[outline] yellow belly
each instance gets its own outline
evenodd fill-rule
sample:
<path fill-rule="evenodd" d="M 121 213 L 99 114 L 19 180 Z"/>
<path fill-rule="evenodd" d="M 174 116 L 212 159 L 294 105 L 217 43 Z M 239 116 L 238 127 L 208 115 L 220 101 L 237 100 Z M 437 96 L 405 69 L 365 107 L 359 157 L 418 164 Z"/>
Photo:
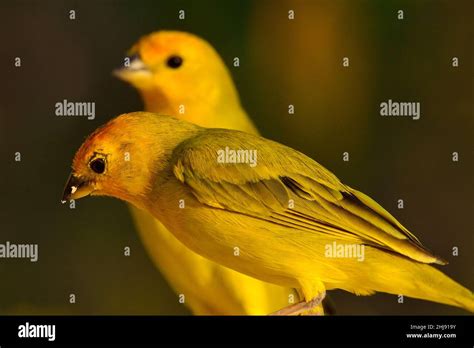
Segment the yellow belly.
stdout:
<path fill-rule="evenodd" d="M 192 251 L 184 245 L 165 228 L 162 223 L 143 210 L 130 206 L 131 210 L 143 243 L 155 265 L 169 282 L 178 295 L 184 295 L 185 304 L 197 315 L 241 315 L 245 314 L 262 315 L 268 314 L 298 301 L 297 294 L 291 289 L 260 281 L 222 266 L 203 257 Z"/>

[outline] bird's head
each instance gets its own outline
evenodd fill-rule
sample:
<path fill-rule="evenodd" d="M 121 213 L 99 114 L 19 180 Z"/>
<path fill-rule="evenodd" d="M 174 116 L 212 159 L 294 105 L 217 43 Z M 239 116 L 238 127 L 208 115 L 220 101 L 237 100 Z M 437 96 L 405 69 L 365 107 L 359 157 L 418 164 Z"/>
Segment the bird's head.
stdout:
<path fill-rule="evenodd" d="M 162 116 L 145 112 L 135 112 L 128 114 L 124 114 L 112 120 L 105 125 L 99 128 L 86 139 L 75 155 L 72 166 L 72 171 L 64 190 L 62 201 L 81 198 L 88 195 L 107 195 L 131 202 L 134 202 L 147 194 L 153 185 L 157 174 L 167 163 L 170 153 L 187 127 L 195 128 L 195 127 L 171 117 Z"/>
<path fill-rule="evenodd" d="M 234 100 L 238 103 L 238 98 L 230 75 L 223 61 L 211 45 L 204 40 L 192 34 L 176 31 L 158 31 L 142 37 L 129 51 L 124 66 L 114 72 L 116 76 L 134 86 L 140 93 L 144 99 L 146 110 L 176 116 L 192 122 L 200 123 L 193 119 L 193 115 L 206 113 L 207 109 L 202 109 L 207 105 L 210 109 L 219 107 L 224 101 L 231 104 Z"/>

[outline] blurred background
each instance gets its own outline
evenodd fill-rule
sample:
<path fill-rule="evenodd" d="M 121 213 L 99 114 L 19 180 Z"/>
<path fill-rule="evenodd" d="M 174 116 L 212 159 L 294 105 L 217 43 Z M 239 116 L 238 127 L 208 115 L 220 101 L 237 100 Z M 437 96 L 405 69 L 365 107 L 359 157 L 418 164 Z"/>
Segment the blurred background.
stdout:
<path fill-rule="evenodd" d="M 142 109 L 140 98 L 132 87 L 114 78 L 110 72 L 122 64 L 125 52 L 140 36 L 162 28 L 189 31 L 205 38 L 217 49 L 230 69 L 239 90 L 242 102 L 263 135 L 300 150 L 330 169 L 344 182 L 372 196 L 420 238 L 425 245 L 451 263 L 442 270 L 468 288 L 474 289 L 473 190 L 473 46 L 472 1 L 322 1 L 318 0 L 188 1 L 1 1 L 0 8 L 0 142 L 1 182 L 0 243 L 39 243 L 39 261 L 34 263 L 24 259 L 0 259 L 0 314 L 185 314 L 189 313 L 153 266 L 138 238 L 125 203 L 109 198 L 91 198 L 77 201 L 75 210 L 59 202 L 74 153 L 88 133 L 118 114 Z M 370 297 L 359 297 L 335 290 L 332 294 L 338 314 L 468 314 L 460 309 L 407 298 L 400 304 L 396 296 L 380 294 Z M 379 104 L 388 100 L 421 102 L 421 119 L 380 117 Z M 63 100 L 96 102 L 96 118 L 55 116 L 55 103 Z M 180 9 L 187 11 L 185 21 L 177 18 Z M 232 67 L 233 57 L 240 57 L 240 67 Z M 69 20 L 69 10 L 76 10 L 76 20 Z M 295 20 L 288 20 L 288 10 L 295 10 Z M 288 104 L 295 105 L 295 114 L 288 115 Z M 14 152 L 21 152 L 21 162 L 14 162 Z M 452 162 L 452 152 L 459 152 L 459 162 Z M 69 294 L 76 294 L 76 304 L 69 304 Z M 459 58 L 459 67 L 452 67 L 452 57 Z M 15 57 L 21 57 L 21 67 L 14 67 Z M 459 247 L 459 256 L 452 256 L 452 247 Z M 125 258 L 123 249 L 131 247 L 131 255 Z M 398 20 L 398 10 L 404 10 L 404 20 Z M 349 67 L 343 67 L 343 57 L 349 57 Z M 398 199 L 404 200 L 404 210 L 397 207 Z M 350 161 L 343 161 L 343 152 L 349 152 Z"/>

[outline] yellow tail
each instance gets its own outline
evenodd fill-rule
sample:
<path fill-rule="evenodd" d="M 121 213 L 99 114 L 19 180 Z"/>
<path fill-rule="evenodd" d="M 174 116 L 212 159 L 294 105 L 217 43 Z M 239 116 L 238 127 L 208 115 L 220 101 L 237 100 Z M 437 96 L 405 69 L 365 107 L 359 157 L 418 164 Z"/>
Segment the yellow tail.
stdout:
<path fill-rule="evenodd" d="M 463 308 L 471 312 L 474 312 L 474 296 L 472 292 L 447 276 L 432 266 L 425 264 L 417 264 L 413 277 L 415 278 L 415 284 L 420 287 L 414 291 L 407 291 L 406 295 L 413 297 L 451 305 Z"/>
<path fill-rule="evenodd" d="M 410 297 L 427 300 L 463 308 L 474 313 L 474 294 L 468 289 L 459 284 L 432 266 L 392 254 L 388 254 L 384 252 L 379 252 L 377 256 L 377 262 L 369 262 L 372 275 L 367 283 L 367 287 L 372 287 L 372 290 L 394 294 L 401 294 Z"/>

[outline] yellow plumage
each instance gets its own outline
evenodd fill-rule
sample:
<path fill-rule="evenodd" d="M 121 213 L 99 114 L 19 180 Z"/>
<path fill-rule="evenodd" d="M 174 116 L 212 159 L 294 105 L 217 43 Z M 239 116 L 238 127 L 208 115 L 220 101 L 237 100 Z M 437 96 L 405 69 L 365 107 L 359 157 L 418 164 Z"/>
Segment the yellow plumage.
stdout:
<path fill-rule="evenodd" d="M 257 133 L 256 129 L 241 106 L 238 95 L 228 71 L 217 52 L 205 41 L 191 34 L 172 31 L 161 31 L 143 37 L 130 51 L 130 55 L 135 57 L 129 66 L 116 72 L 117 76 L 135 86 L 144 100 L 146 110 L 178 117 L 202 126 L 234 129 Z M 206 259 L 190 250 L 180 242 L 163 226 L 161 222 L 143 210 L 130 206 L 133 217 L 144 245 L 153 261 L 178 294 L 184 294 L 186 303 L 195 314 L 267 314 L 286 306 L 294 293 L 291 289 L 284 288 L 262 282 L 224 267 Z M 182 60 L 182 66 L 174 68 L 167 65 L 167 60 L 178 55 Z"/>
<path fill-rule="evenodd" d="M 79 198 L 87 194 L 108 195 L 123 199 L 153 214 L 181 241 L 191 249 L 211 260 L 256 278 L 282 286 L 299 288 L 307 302 L 331 289 L 341 289 L 361 295 L 368 295 L 377 291 L 403 295 L 452 305 L 474 311 L 474 298 L 471 292 L 428 264 L 445 262 L 425 248 L 416 237 L 371 198 L 343 184 L 327 169 L 298 151 L 261 137 L 237 131 L 221 129 L 206 129 L 177 119 L 150 113 L 132 113 L 118 117 L 94 133 L 79 150 L 74 159 L 72 182 L 80 182 L 80 190 L 66 188 L 65 198 Z M 329 257 L 327 247 L 334 244 L 364 247 L 363 261 L 349 257 Z M 247 162 L 218 160 L 222 149 L 256 151 L 257 159 L 255 167 Z M 99 148 L 107 160 L 106 173 L 91 173 L 90 163 Z M 124 148 L 137 158 L 126 164 L 116 152 Z M 241 253 L 236 257 L 233 252 L 236 246 Z M 179 201 L 185 202 L 185 208 L 178 208 Z"/>

